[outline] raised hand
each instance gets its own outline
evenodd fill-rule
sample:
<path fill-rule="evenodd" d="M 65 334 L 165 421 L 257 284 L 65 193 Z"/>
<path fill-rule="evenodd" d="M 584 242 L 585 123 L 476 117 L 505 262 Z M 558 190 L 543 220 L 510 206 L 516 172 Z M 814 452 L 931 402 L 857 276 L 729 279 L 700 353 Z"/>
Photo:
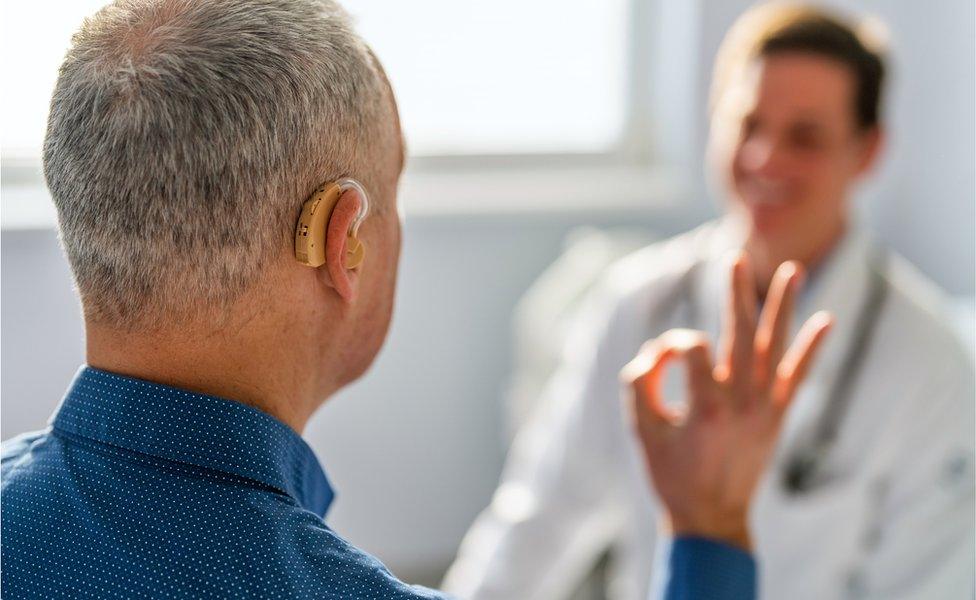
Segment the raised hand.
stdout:
<path fill-rule="evenodd" d="M 752 548 L 747 523 L 750 500 L 775 445 L 784 414 L 833 320 L 829 314 L 820 311 L 807 321 L 787 349 L 795 300 L 803 275 L 801 266 L 793 261 L 781 264 L 773 278 L 762 313 L 757 317 L 756 285 L 747 257 L 742 253 L 732 264 L 730 291 L 718 363 L 713 364 L 709 342 L 704 332 L 689 330 L 671 330 L 644 345 L 639 353 L 621 372 L 636 430 L 642 444 L 654 487 L 666 508 L 674 534 L 696 535 L 721 540 L 746 549 Z M 670 359 L 683 359 L 687 366 L 688 404 L 681 408 L 669 407 L 661 395 L 661 378 Z"/>

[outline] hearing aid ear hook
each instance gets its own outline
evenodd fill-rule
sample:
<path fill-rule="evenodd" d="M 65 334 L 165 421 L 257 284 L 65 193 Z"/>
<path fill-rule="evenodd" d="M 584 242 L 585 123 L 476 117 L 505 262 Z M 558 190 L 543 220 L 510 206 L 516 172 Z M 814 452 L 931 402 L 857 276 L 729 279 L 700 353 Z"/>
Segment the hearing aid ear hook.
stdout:
<path fill-rule="evenodd" d="M 356 190 L 360 198 L 359 210 L 355 219 L 351 225 L 347 238 L 346 253 L 344 264 L 347 269 L 354 269 L 361 265 L 365 257 L 365 246 L 358 238 L 358 229 L 369 213 L 369 198 L 363 186 L 353 178 L 342 178 L 336 182 L 340 190 L 340 195 L 350 189 Z"/>
<path fill-rule="evenodd" d="M 307 266 L 318 267 L 325 263 L 326 246 L 325 241 L 328 224 L 334 208 L 342 194 L 353 188 L 360 195 L 360 204 L 358 212 L 347 233 L 346 244 L 346 252 L 343 263 L 346 269 L 355 269 L 361 265 L 365 257 L 365 246 L 358 238 L 358 229 L 369 213 L 369 198 L 363 186 L 353 178 L 342 178 L 333 183 L 327 184 L 317 189 L 310 199 L 304 204 L 296 229 L 295 238 L 295 249 L 296 259 Z"/>
<path fill-rule="evenodd" d="M 349 234 L 346 240 L 346 259 L 345 263 L 347 269 L 354 269 L 360 265 L 366 257 L 366 247 L 359 239 L 359 227 L 369 214 L 369 196 L 361 183 L 350 177 L 344 177 L 335 183 L 339 186 L 340 195 L 349 190 L 355 190 L 359 195 L 359 211 L 356 215 L 356 218 L 349 227 Z"/>

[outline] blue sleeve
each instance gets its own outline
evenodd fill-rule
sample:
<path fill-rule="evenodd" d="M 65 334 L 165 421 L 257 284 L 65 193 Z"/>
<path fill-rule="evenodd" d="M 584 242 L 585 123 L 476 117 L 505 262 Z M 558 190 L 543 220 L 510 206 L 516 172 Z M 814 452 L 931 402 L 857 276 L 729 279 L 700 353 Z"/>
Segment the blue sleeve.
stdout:
<path fill-rule="evenodd" d="M 668 564 L 668 572 L 663 596 L 663 600 L 755 600 L 757 591 L 756 578 L 756 564 L 751 554 L 726 544 L 699 537 L 679 536 L 672 542 Z"/>

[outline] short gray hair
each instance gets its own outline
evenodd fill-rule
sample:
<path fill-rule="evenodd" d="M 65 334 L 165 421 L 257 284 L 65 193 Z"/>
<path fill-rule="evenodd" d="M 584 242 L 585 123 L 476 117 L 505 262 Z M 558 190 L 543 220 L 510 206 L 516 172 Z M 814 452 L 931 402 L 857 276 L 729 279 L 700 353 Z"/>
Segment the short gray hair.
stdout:
<path fill-rule="evenodd" d="M 356 176 L 374 189 L 388 173 L 378 173 L 377 158 L 396 142 L 392 99 L 384 74 L 364 42 L 355 34 L 344 11 L 331 0 L 117 0 L 86 20 L 73 38 L 54 91 L 43 152 L 45 177 L 59 214 L 61 236 L 88 319 L 124 328 L 154 327 L 200 313 L 202 307 L 228 306 L 254 283 L 271 259 L 293 244 L 294 227 L 303 202 L 319 183 L 345 175 Z"/>

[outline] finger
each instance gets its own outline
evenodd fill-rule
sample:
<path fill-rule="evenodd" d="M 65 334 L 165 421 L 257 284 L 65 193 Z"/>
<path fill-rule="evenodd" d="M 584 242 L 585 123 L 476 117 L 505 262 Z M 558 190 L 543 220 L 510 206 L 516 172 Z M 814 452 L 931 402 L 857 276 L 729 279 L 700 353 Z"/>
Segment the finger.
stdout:
<path fill-rule="evenodd" d="M 775 375 L 775 369 L 783 357 L 791 327 L 797 293 L 804 276 L 802 266 L 793 260 L 781 264 L 774 274 L 756 333 L 755 356 L 755 374 L 757 388 L 765 390 L 769 388 Z"/>
<path fill-rule="evenodd" d="M 631 410 L 635 420 L 641 431 L 648 427 L 655 428 L 671 426 L 679 420 L 680 414 L 666 406 L 660 393 L 660 381 L 666 365 L 673 356 L 668 349 L 657 340 L 653 340 L 644 344 L 634 359 L 624 366 L 620 373 L 620 380 L 629 389 Z"/>
<path fill-rule="evenodd" d="M 734 311 L 736 287 L 734 270 L 736 262 L 742 254 L 741 250 L 728 254 L 723 262 L 728 264 L 729 283 L 726 295 L 726 301 L 724 306 L 717 362 L 714 374 L 717 381 L 727 382 L 731 374 L 731 367 L 733 347 L 733 341 L 735 337 L 734 330 L 736 322 Z"/>
<path fill-rule="evenodd" d="M 834 321 L 833 316 L 825 311 L 820 311 L 808 319 L 801 328 L 796 338 L 777 367 L 773 398 L 775 404 L 778 410 L 784 411 L 792 400 L 798 387 L 804 380 L 814 359 Z"/>
<path fill-rule="evenodd" d="M 731 272 L 730 295 L 726 321 L 726 339 L 724 343 L 727 354 L 724 360 L 726 370 L 719 368 L 721 378 L 727 381 L 733 391 L 734 398 L 743 400 L 751 395 L 753 370 L 753 360 L 757 305 L 755 280 L 747 254 L 740 253 L 732 265 Z"/>
<path fill-rule="evenodd" d="M 683 360 L 687 369 L 688 407 L 689 413 L 714 411 L 722 408 L 719 404 L 720 397 L 715 391 L 714 368 L 710 345 L 706 335 L 698 330 L 676 329 L 664 333 L 658 339 L 662 346 L 668 349 L 668 353 L 675 358 Z"/>

